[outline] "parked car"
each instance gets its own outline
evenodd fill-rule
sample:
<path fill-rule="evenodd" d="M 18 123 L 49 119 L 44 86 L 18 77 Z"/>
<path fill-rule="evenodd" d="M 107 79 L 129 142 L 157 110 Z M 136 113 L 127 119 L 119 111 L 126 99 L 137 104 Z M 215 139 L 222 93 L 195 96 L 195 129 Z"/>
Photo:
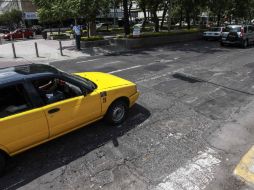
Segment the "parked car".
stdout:
<path fill-rule="evenodd" d="M 223 46 L 227 44 L 230 45 L 240 45 L 244 48 L 248 47 L 248 45 L 252 44 L 254 41 L 254 26 L 252 25 L 231 25 L 227 26 L 222 34 L 222 36 L 221 45 Z"/>
<path fill-rule="evenodd" d="M 213 27 L 211 28 L 207 31 L 203 33 L 203 39 L 206 40 L 221 40 L 221 36 L 224 29 L 224 27 Z"/>
<path fill-rule="evenodd" d="M 110 124 L 115 125 L 121 124 L 126 118 L 128 110 L 134 105 L 139 96 L 136 85 L 131 82 L 109 74 L 94 72 L 68 74 L 48 65 L 33 64 L 27 65 L 0 69 L 0 171 L 3 172 L 6 161 L 6 156 L 13 156 L 38 145 L 58 137 L 96 121 L 105 118 Z"/>
<path fill-rule="evenodd" d="M 3 38 L 7 40 L 16 39 L 20 39 L 24 37 L 25 38 L 29 38 L 33 37 L 33 31 L 30 29 L 18 29 L 14 31 L 4 35 Z"/>

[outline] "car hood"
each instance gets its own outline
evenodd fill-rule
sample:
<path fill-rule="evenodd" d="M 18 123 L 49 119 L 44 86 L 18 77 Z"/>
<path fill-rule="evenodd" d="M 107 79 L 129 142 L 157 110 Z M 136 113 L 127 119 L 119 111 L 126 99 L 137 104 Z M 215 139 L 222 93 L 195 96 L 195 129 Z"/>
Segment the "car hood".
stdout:
<path fill-rule="evenodd" d="M 82 73 L 76 73 L 74 74 L 90 80 L 94 82 L 97 86 L 98 91 L 99 90 L 103 90 L 116 87 L 131 85 L 135 85 L 135 84 L 129 81 L 113 75 L 105 73 L 95 72 L 86 72 Z"/>

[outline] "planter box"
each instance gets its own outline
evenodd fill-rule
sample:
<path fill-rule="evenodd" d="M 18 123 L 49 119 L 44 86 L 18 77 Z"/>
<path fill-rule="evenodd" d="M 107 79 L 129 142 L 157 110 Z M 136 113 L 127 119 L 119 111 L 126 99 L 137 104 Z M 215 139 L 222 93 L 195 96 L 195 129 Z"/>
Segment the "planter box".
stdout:
<path fill-rule="evenodd" d="M 113 43 L 117 46 L 127 49 L 135 49 L 142 48 L 151 47 L 169 44 L 171 43 L 182 42 L 192 41 L 202 39 L 202 37 L 201 33 L 193 33 L 189 34 L 181 34 L 166 36 L 154 37 L 150 37 L 131 39 L 113 39 L 112 38 L 111 43 Z"/>
<path fill-rule="evenodd" d="M 99 40 L 97 41 L 81 41 L 81 48 L 97 47 L 101 46 L 105 46 L 110 45 L 110 44 L 108 40 Z"/>

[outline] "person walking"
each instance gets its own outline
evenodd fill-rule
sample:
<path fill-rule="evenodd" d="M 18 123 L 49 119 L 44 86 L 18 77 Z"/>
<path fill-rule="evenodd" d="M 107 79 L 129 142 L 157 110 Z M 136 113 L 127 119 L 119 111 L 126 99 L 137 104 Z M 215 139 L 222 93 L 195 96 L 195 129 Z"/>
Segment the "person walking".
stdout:
<path fill-rule="evenodd" d="M 81 26 L 76 24 L 75 25 L 73 28 L 74 34 L 75 34 L 76 46 L 77 50 L 80 51 L 81 49 L 81 43 L 80 45 L 81 37 Z"/>

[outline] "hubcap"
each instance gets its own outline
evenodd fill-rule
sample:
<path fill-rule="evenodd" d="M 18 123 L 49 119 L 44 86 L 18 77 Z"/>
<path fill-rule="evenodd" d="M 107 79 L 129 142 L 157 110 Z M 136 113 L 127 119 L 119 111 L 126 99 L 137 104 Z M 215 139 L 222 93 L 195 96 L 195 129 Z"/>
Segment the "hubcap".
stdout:
<path fill-rule="evenodd" d="M 113 111 L 113 118 L 112 119 L 116 122 L 118 122 L 123 119 L 125 113 L 125 109 L 124 106 L 117 106 L 119 107 L 115 107 L 115 109 Z"/>

